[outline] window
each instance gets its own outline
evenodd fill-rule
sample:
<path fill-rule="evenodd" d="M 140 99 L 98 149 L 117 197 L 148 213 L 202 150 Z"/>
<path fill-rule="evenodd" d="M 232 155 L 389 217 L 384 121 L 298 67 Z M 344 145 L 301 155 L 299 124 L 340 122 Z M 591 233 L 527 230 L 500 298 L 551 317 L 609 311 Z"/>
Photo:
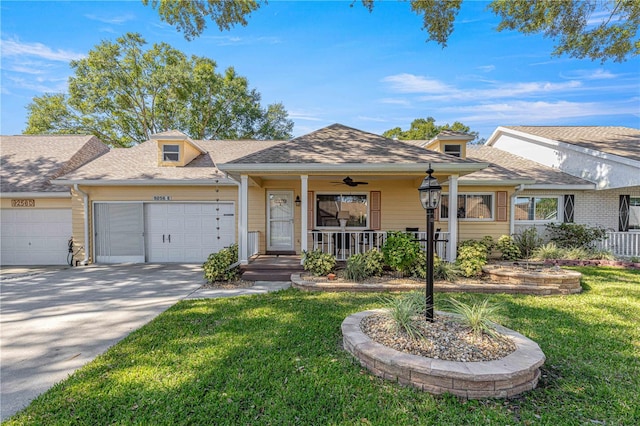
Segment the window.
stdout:
<path fill-rule="evenodd" d="M 494 194 L 458 194 L 458 204 L 457 217 L 462 220 L 493 220 L 494 203 L 493 202 Z M 449 201 L 448 194 L 444 194 L 441 199 L 440 210 L 440 216 L 441 220 L 447 220 L 449 215 Z"/>
<path fill-rule="evenodd" d="M 445 146 L 444 144 L 444 153 L 447 154 L 457 157 L 461 157 L 461 145 L 450 145 L 446 144 Z"/>
<path fill-rule="evenodd" d="M 179 157 L 180 147 L 179 145 L 165 145 L 167 144 L 163 145 L 163 161 L 171 161 L 175 162 L 179 161 Z"/>
<path fill-rule="evenodd" d="M 559 197 L 517 197 L 515 201 L 515 207 L 514 212 L 515 220 L 522 221 L 530 221 L 551 222 L 558 221 L 560 217 L 559 210 L 560 203 L 559 201 Z"/>
<path fill-rule="evenodd" d="M 351 194 L 347 195 L 339 194 L 318 194 L 316 197 L 316 227 L 339 227 L 338 212 L 348 212 L 348 217 L 346 227 L 359 228 L 366 228 L 368 216 L 368 197 L 364 194 Z"/>
<path fill-rule="evenodd" d="M 640 230 L 640 197 L 631 196 L 629 200 L 629 230 Z"/>

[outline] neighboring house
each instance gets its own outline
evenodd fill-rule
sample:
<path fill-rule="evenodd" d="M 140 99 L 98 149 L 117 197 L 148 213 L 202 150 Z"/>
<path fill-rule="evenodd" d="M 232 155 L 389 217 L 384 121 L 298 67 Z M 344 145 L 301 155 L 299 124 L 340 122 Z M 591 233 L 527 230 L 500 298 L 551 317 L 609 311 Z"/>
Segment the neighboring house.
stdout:
<path fill-rule="evenodd" d="M 546 216 L 547 207 L 557 199 L 563 205 L 557 214 L 564 214 L 564 221 L 603 227 L 610 231 L 605 247 L 610 248 L 620 255 L 639 255 L 640 249 L 640 130 L 623 127 L 585 126 L 516 126 L 497 128 L 485 145 L 526 158 L 536 163 L 587 181 L 593 185 L 593 190 L 583 190 L 572 186 L 558 188 L 551 185 L 525 184 L 515 202 L 522 213 L 515 218 L 516 230 L 533 225 L 539 225 L 554 220 L 553 216 Z"/>
<path fill-rule="evenodd" d="M 0 265 L 29 265 L 66 264 L 68 249 L 68 241 L 72 235 L 71 195 L 68 187 L 52 185 L 51 181 L 85 164 L 109 151 L 108 147 L 93 136 L 75 135 L 50 135 L 42 136 L 33 135 L 29 136 L 0 136 L 0 222 L 1 226 L 0 233 L 1 242 Z"/>

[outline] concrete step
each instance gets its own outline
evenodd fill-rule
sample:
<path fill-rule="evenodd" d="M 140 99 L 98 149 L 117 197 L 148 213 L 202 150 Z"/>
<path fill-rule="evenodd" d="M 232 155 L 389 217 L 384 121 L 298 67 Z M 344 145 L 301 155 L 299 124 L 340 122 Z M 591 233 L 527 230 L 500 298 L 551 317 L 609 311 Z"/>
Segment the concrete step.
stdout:
<path fill-rule="evenodd" d="M 271 270 L 247 270 L 242 273 L 242 279 L 248 281 L 290 281 L 291 274 L 297 272 L 293 271 Z"/>

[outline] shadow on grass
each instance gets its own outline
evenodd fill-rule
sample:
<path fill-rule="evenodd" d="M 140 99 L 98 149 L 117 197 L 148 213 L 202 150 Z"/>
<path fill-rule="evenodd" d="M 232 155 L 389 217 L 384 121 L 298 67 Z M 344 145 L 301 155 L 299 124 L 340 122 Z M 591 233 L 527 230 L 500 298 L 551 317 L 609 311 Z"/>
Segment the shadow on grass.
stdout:
<path fill-rule="evenodd" d="M 581 295 L 550 297 L 493 295 L 504 307 L 502 324 L 537 341 L 548 357 L 539 388 L 513 400 L 464 401 L 451 396 L 437 397 L 372 377 L 341 349 L 340 324 L 349 314 L 380 306 L 379 294 L 338 294 L 306 293 L 290 290 L 259 296 L 228 299 L 186 301 L 179 303 L 40 398 L 14 419 L 16 424 L 136 424 L 512 424 L 516 423 L 577 424 L 595 421 L 614 424 L 638 424 L 639 360 L 637 348 L 640 286 L 589 271 L 585 278 L 593 290 Z M 628 297 L 619 302 L 608 294 L 626 292 Z M 461 300 L 475 300 L 485 296 L 463 293 Z M 436 294 L 436 306 L 448 296 Z"/>

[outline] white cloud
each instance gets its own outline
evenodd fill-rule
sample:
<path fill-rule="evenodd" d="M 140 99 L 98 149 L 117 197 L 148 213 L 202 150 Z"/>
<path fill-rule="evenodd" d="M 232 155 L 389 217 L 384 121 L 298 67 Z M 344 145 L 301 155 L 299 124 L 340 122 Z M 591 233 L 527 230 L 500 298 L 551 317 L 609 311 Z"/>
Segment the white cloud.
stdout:
<path fill-rule="evenodd" d="M 475 68 L 477 69 L 484 72 L 490 72 L 495 70 L 495 65 L 486 65 L 482 66 L 479 66 Z"/>
<path fill-rule="evenodd" d="M 362 116 L 357 116 L 357 119 L 363 121 L 376 122 L 383 123 L 387 123 L 389 120 L 385 118 L 376 117 Z"/>
<path fill-rule="evenodd" d="M 559 101 L 555 102 L 539 101 L 530 102 L 526 101 L 516 101 L 512 102 L 490 103 L 453 107 L 446 107 L 441 110 L 456 114 L 462 122 L 466 124 L 475 122 L 516 123 L 536 124 L 552 123 L 564 120 L 595 116 L 626 114 L 633 113 L 633 107 L 625 104 L 614 105 L 595 102 L 577 102 Z"/>
<path fill-rule="evenodd" d="M 378 101 L 384 104 L 398 105 L 401 106 L 410 106 L 411 102 L 410 101 L 406 99 L 392 98 L 383 98 Z"/>
<path fill-rule="evenodd" d="M 402 93 L 446 93 L 456 89 L 438 80 L 406 73 L 394 75 L 388 76 L 382 79 L 383 82 L 390 83 L 392 89 L 397 92 Z"/>
<path fill-rule="evenodd" d="M 316 115 L 312 113 L 300 111 L 289 111 L 288 116 L 288 118 L 293 120 L 310 121 L 323 121 L 324 119 L 319 117 Z"/>
<path fill-rule="evenodd" d="M 85 55 L 81 53 L 60 49 L 55 50 L 41 43 L 26 43 L 11 39 L 4 39 L 2 42 L 1 56 L 4 58 L 8 57 L 25 56 L 31 56 L 52 61 L 67 62 L 74 60 L 82 59 Z"/>
<path fill-rule="evenodd" d="M 86 18 L 108 24 L 115 25 L 121 25 L 136 18 L 134 14 L 129 13 L 121 15 L 108 17 L 106 16 L 100 16 L 93 14 L 88 14 L 84 15 Z"/>
<path fill-rule="evenodd" d="M 13 76 L 8 78 L 13 88 L 29 90 L 42 93 L 65 93 L 67 90 L 67 79 L 65 78 L 50 79 L 40 78 L 32 79 L 34 78 L 26 78 Z"/>
<path fill-rule="evenodd" d="M 618 78 L 619 75 L 611 73 L 610 71 L 599 68 L 595 70 L 575 70 L 571 72 L 563 74 L 562 77 L 569 78 L 575 78 L 585 80 L 596 80 L 611 79 Z"/>

